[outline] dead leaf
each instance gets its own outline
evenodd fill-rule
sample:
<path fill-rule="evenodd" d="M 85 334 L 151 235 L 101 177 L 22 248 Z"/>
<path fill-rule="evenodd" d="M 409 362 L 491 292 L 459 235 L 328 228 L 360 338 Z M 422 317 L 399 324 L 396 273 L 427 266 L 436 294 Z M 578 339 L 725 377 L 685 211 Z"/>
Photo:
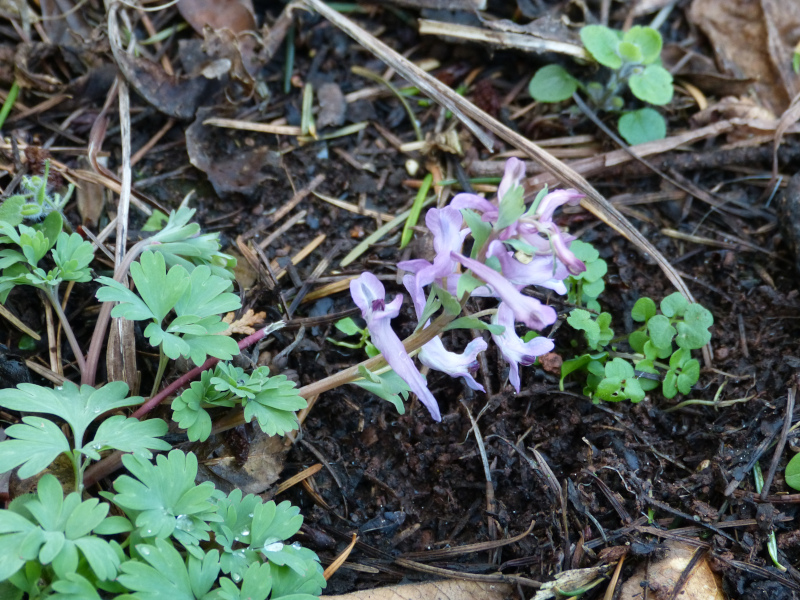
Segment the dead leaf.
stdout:
<path fill-rule="evenodd" d="M 689 12 L 689 19 L 702 30 L 711 41 L 720 70 L 733 76 L 750 78 L 755 81 L 754 88 L 760 101 L 775 114 L 782 114 L 788 106 L 790 99 L 800 91 L 800 83 L 797 76 L 788 72 L 791 68 L 791 55 L 796 38 L 785 42 L 800 25 L 800 5 L 794 0 L 767 0 L 744 2 L 731 2 L 727 0 L 694 0 Z"/>
<path fill-rule="evenodd" d="M 124 381 L 134 395 L 138 392 L 139 384 L 139 377 L 137 369 L 135 341 L 134 322 L 126 319 L 114 318 L 110 324 L 106 358 L 108 377 L 108 381 Z"/>
<path fill-rule="evenodd" d="M 86 22 L 81 11 L 75 10 L 75 2 L 71 0 L 41 0 L 40 5 L 43 18 L 42 25 L 49 38 L 51 43 L 58 45 L 74 45 L 77 41 L 90 39 L 92 35 L 92 29 Z"/>
<path fill-rule="evenodd" d="M 199 76 L 190 78 L 169 75 L 157 64 L 144 58 L 132 56 L 124 52 L 117 52 L 115 58 L 122 74 L 139 95 L 159 111 L 171 117 L 184 120 L 193 118 L 200 105 L 211 103 L 215 92 L 220 86 L 216 81 Z"/>
<path fill-rule="evenodd" d="M 320 105 L 320 110 L 317 116 L 316 123 L 320 129 L 330 125 L 337 126 L 343 125 L 345 120 L 347 105 L 344 95 L 339 85 L 331 82 L 322 84 L 317 91 L 318 100 Z"/>
<path fill-rule="evenodd" d="M 754 83 L 752 79 L 745 77 L 737 77 L 721 72 L 711 58 L 685 48 L 678 44 L 665 44 L 661 56 L 663 64 L 674 76 L 695 86 L 706 94 L 719 97 L 726 96 L 742 96 L 748 93 L 748 87 Z"/>
<path fill-rule="evenodd" d="M 752 99 L 745 97 L 741 98 L 731 97 L 725 97 L 718 102 L 699 112 L 691 117 L 691 122 L 694 127 L 702 127 L 715 122 L 737 118 L 747 120 L 775 120 L 776 116 L 772 112 L 765 108 L 757 105 Z"/>
<path fill-rule="evenodd" d="M 267 436 L 258 426 L 250 428 L 248 453 L 244 462 L 237 462 L 237 457 L 232 456 L 221 435 L 212 436 L 203 446 L 206 453 L 196 450 L 201 455 L 218 454 L 220 458 L 209 458 L 201 462 L 197 481 L 209 480 L 225 493 L 229 493 L 234 489 L 241 489 L 243 495 L 251 493 L 256 494 L 264 492 L 279 478 L 282 471 L 286 450 L 282 436 Z"/>
<path fill-rule="evenodd" d="M 342 595 L 326 596 L 332 600 L 440 600 L 445 598 L 449 600 L 505 600 L 513 595 L 512 586 L 505 584 L 493 584 L 480 582 L 456 580 L 444 580 L 430 583 L 388 586 L 374 589 L 369 589 Z"/>
<path fill-rule="evenodd" d="M 223 317 L 222 321 L 228 324 L 228 328 L 220 334 L 228 336 L 236 334 L 252 335 L 256 330 L 252 327 L 263 323 L 267 314 L 263 311 L 256 313 L 251 309 L 248 309 L 245 314 L 235 321 L 233 320 L 236 313 L 230 312 Z"/>
<path fill-rule="evenodd" d="M 205 172 L 218 195 L 223 196 L 229 193 L 241 193 L 247 195 L 259 195 L 262 184 L 267 180 L 280 180 L 285 176 L 280 167 L 280 153 L 270 149 L 269 135 L 231 129 L 206 126 L 202 123 L 209 117 L 217 115 L 207 108 L 199 108 L 195 122 L 186 130 L 186 146 L 190 161 L 195 167 Z"/>
<path fill-rule="evenodd" d="M 83 225 L 92 228 L 96 227 L 104 209 L 105 201 L 105 188 L 97 183 L 87 182 L 83 182 L 75 191 L 77 206 Z M 89 166 L 83 164 L 80 166 Z"/>
<path fill-rule="evenodd" d="M 647 597 L 653 600 L 667 600 L 675 597 L 674 588 L 698 548 L 684 544 L 668 541 L 666 545 L 668 549 L 666 554 L 662 559 L 643 566 L 623 584 L 619 598 L 623 600 L 642 600 L 644 585 L 648 590 Z M 707 560 L 703 558 L 695 566 L 679 593 L 681 600 L 724 600 L 725 596 L 722 590 L 720 578 L 711 570 Z"/>
<path fill-rule="evenodd" d="M 227 29 L 235 33 L 255 30 L 256 25 L 252 0 L 178 0 L 178 9 L 181 15 L 192 27 L 198 33 L 202 34 L 205 27 L 208 26 L 215 30 Z"/>

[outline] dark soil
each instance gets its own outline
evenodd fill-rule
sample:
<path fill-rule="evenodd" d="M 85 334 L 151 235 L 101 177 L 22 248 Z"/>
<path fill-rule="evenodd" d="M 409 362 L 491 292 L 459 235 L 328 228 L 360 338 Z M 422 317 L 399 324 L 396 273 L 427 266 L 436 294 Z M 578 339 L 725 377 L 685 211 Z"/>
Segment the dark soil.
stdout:
<path fill-rule="evenodd" d="M 676 403 L 653 391 L 644 402 L 595 405 L 581 393 L 582 383 L 571 379 L 560 392 L 558 376 L 537 366 L 522 369 L 522 392 L 516 395 L 508 383 L 505 364 L 491 345 L 478 378 L 491 394 L 478 394 L 442 374 L 431 372 L 427 379 L 441 406 L 442 422 L 436 424 L 415 400 L 402 416 L 389 404 L 351 385 L 325 393 L 315 403 L 286 459 L 282 481 L 317 462 L 326 463 L 307 489 L 298 485 L 278 497 L 301 506 L 308 543 L 329 563 L 358 532 L 359 541 L 345 566 L 330 580 L 326 594 L 436 577 L 394 563 L 402 555 L 441 568 L 472 574 L 506 573 L 546 582 L 560 571 L 599 564 L 613 547 L 628 553 L 623 579 L 656 552 L 662 540 L 645 530 L 651 516 L 660 527 L 703 540 L 731 598 L 797 598 L 800 539 L 796 532 L 796 498 L 784 482 L 783 470 L 799 438 L 791 432 L 765 503 L 755 497 L 751 464 L 758 459 L 767 474 L 800 362 L 800 293 L 790 231 L 779 227 L 800 195 L 792 186 L 782 191 L 787 201 L 767 203 L 766 180 L 753 177 L 771 172 L 771 151 L 718 161 L 725 139 L 693 148 L 704 160 L 692 164 L 683 152 L 658 156 L 658 163 L 729 203 L 719 210 L 675 192 L 675 188 L 635 163 L 590 180 L 608 199 L 624 194 L 645 200 L 627 211 L 633 222 L 682 273 L 696 299 L 713 313 L 713 362 L 704 369 L 690 399 L 748 400 L 723 407 L 696 404 L 666 413 Z M 469 177 L 473 161 L 493 158 L 460 126 L 464 158 L 434 150 L 430 155 L 399 153 L 374 125 L 341 139 L 298 145 L 293 137 L 217 129 L 206 150 L 216 160 L 231 153 L 230 139 L 245 153 L 262 146 L 279 152 L 265 178 L 246 193 L 216 190 L 186 156 L 185 132 L 192 122 L 178 120 L 134 169 L 134 187 L 171 209 L 191 190 L 203 231 L 220 231 L 226 248 L 261 240 L 278 227 L 269 216 L 321 173 L 320 194 L 395 215 L 409 206 L 416 193 L 405 165 L 407 159 L 435 161 L 455 178 L 460 168 Z M 417 36 L 413 19 L 404 24 L 389 7 L 355 16 L 363 26 L 415 60 L 436 58 L 441 66 L 433 72 L 455 88 L 476 67 L 480 71 L 466 96 L 533 140 L 593 133 L 606 150 L 614 145 L 580 113 L 541 105 L 513 120 L 511 116 L 531 100 L 516 87 L 543 59 Z M 263 251 L 282 265 L 322 232 L 327 239 L 275 287 L 261 279 L 242 292 L 243 305 L 278 319 L 324 256 L 332 261 L 315 286 L 365 270 L 392 277 L 409 251 L 399 251 L 397 229 L 345 269 L 337 268 L 342 257 L 377 226 L 374 218 L 356 215 L 309 195 L 288 215 L 306 209 L 306 216 Z M 563 213 L 560 224 L 597 247 L 610 266 L 601 306 L 612 314 L 618 336 L 633 330 L 629 309 L 643 295 L 658 301 L 674 291 L 658 267 L 631 244 L 580 209 Z M 294 79 L 316 85 L 336 81 L 345 95 L 374 84 L 350 72 L 354 64 L 382 73 L 383 65 L 328 23 L 304 13 L 297 22 Z M 364 359 L 363 352 L 332 345 L 325 338 L 339 336 L 330 322 L 308 328 L 297 347 L 274 363 L 304 386 Z M 265 101 L 241 99 L 235 106 L 218 94 L 210 115 L 300 124 L 302 90 L 295 86 L 283 94 L 283 47 L 260 74 L 273 94 Z M 32 145 L 43 144 L 78 105 L 84 109 L 54 144 L 87 148 L 89 128 L 104 102 L 104 92 L 10 123 L 5 129 Z M 416 139 L 405 111 L 392 95 L 350 103 L 343 125 L 366 120 L 378 124 L 406 143 Z M 169 119 L 135 94 L 133 151 L 143 146 Z M 96 311 L 89 290 L 76 290 L 67 311 L 81 342 L 88 344 Z M 516 536 L 535 524 L 526 538 L 498 549 L 429 560 L 415 553 Z M 297 306 L 292 318 L 334 314 L 354 308 L 348 293 L 342 292 Z M 15 291 L 6 305 L 25 322 L 42 332 L 41 304 L 26 291 Z M 143 337 L 138 345 L 143 391 L 148 389 L 157 363 Z M 297 328 L 277 333 L 259 359 L 266 364 L 294 341 Z M 565 359 L 574 355 L 572 329 L 557 324 L 553 329 L 557 352 Z M 104 144 L 112 171 L 120 162 L 115 113 Z M 440 110 L 412 105 L 424 133 L 433 133 Z M 764 542 L 775 530 L 785 574 L 774 569 Z M 665 227 L 716 241 L 717 245 L 678 240 L 661 233 Z M 21 40 L 6 24 L 0 28 L 0 41 L 12 55 Z M 489 495 L 484 465 L 469 414 L 476 418 L 491 475 Z M 404 338 L 415 326 L 409 305 L 394 329 Z M 787 160 L 800 151 L 795 138 L 788 137 L 781 151 Z M 72 168 L 87 168 L 77 156 L 51 153 Z M 58 68 L 65 82 L 82 74 L 64 62 Z M 10 348 L 17 347 L 18 331 L 5 329 L 1 339 Z M 163 51 L 178 65 L 178 45 L 173 39 Z M 673 112 L 670 127 L 687 127 L 685 114 Z M 145 216 L 133 211 L 130 230 L 140 230 Z M 30 90 L 22 96 L 31 107 L 44 99 Z M 570 307 L 556 296 L 549 301 L 565 316 Z M 108 222 L 109 205 L 96 226 L 86 225 L 96 233 Z M 66 213 L 75 226 L 82 221 L 76 206 Z M 781 162 L 784 186 L 795 167 Z M 160 21 L 163 28 L 181 19 L 171 12 Z M 420 227 L 414 249 L 424 251 L 425 235 Z M 390 295 L 405 291 L 394 281 L 385 281 Z M 464 332 L 452 334 L 460 347 L 469 339 Z M 649 203 L 644 196 L 660 192 L 665 199 Z M 26 355 L 48 358 L 45 347 Z M 584 597 L 601 598 L 602 585 Z M 3 159 L 13 165 L 13 153 L 6 148 Z M 0 180 L 8 191 L 11 172 Z M 684 25 L 676 9 L 676 28 Z"/>

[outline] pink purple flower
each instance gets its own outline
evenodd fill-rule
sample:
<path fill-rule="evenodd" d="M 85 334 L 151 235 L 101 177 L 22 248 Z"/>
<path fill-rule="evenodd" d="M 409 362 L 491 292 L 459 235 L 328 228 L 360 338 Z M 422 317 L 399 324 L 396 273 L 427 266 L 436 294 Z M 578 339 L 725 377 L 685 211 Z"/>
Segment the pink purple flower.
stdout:
<path fill-rule="evenodd" d="M 439 337 L 435 337 L 423 347 L 419 354 L 419 358 L 422 363 L 433 369 L 444 372 L 453 377 L 463 377 L 467 385 L 474 390 L 486 391 L 474 378 L 472 374 L 478 366 L 477 355 L 487 349 L 487 342 L 481 338 L 475 338 L 467 346 L 462 354 L 447 351 Z"/>
<path fill-rule="evenodd" d="M 441 284 L 450 276 L 455 274 L 457 263 L 450 256 L 451 251 L 460 252 L 465 238 L 469 233 L 468 229 L 462 229 L 463 219 L 460 212 L 454 208 L 448 206 L 441 209 L 430 209 L 426 216 L 426 225 L 433 235 L 433 243 L 436 254 L 432 263 L 423 259 L 415 259 L 398 263 L 399 268 L 413 273 L 413 277 L 405 276 L 404 283 L 410 294 L 418 315 L 422 312 L 425 304 L 425 294 L 423 288 L 434 282 Z"/>
<path fill-rule="evenodd" d="M 503 334 L 492 334 L 492 338 L 497 345 L 509 366 L 509 380 L 518 394 L 520 389 L 519 365 L 529 365 L 534 363 L 537 357 L 553 350 L 554 344 L 552 340 L 542 337 L 536 337 L 527 342 L 523 342 L 521 338 L 515 333 L 515 316 L 511 308 L 502 302 L 492 320 L 494 324 L 502 325 L 504 329 Z"/>
<path fill-rule="evenodd" d="M 537 299 L 524 295 L 502 274 L 484 264 L 457 253 L 453 252 L 452 257 L 471 270 L 475 276 L 484 281 L 511 311 L 516 321 L 525 323 L 530 329 L 539 330 L 555 322 L 557 316 L 556 312 L 552 307 L 544 305 Z"/>
<path fill-rule="evenodd" d="M 386 304 L 384 286 L 373 273 L 365 272 L 350 283 L 351 296 L 356 304 L 361 310 L 363 318 L 366 320 L 372 343 L 378 348 L 389 365 L 409 386 L 429 412 L 435 421 L 441 421 L 441 416 L 437 401 L 429 390 L 426 381 L 419 372 L 400 339 L 392 329 L 390 321 L 398 315 L 403 299 L 402 295 L 397 295 L 390 304 Z"/>

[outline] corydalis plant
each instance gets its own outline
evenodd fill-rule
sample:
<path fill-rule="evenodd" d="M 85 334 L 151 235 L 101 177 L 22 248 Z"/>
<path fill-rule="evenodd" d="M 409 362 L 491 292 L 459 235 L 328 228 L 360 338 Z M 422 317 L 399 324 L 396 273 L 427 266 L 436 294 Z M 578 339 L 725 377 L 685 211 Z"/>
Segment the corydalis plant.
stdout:
<path fill-rule="evenodd" d="M 533 285 L 549 288 L 560 294 L 566 294 L 565 277 L 585 271 L 585 266 L 568 248 L 574 238 L 561 230 L 553 221 L 554 210 L 565 203 L 577 204 L 582 196 L 573 190 L 543 191 L 526 207 L 522 182 L 525 175 L 524 162 L 512 158 L 508 162 L 494 202 L 473 194 L 458 194 L 449 207 L 429 210 L 425 221 L 433 235 L 434 261 L 418 259 L 398 263 L 400 268 L 409 272 L 402 280 L 411 297 L 420 327 L 428 326 L 432 316 L 441 308 L 453 321 L 447 328 L 488 329 L 510 367 L 510 380 L 516 391 L 520 390 L 519 365 L 531 365 L 537 357 L 553 349 L 553 341 L 540 337 L 524 343 L 514 332 L 516 323 L 524 323 L 529 329 L 540 331 L 555 322 L 557 316 L 554 309 L 521 292 L 524 288 Z M 402 343 L 391 327 L 391 320 L 399 314 L 403 299 L 400 294 L 387 304 L 384 286 L 372 273 L 364 273 L 350 284 L 351 294 L 366 321 L 373 342 L 391 368 L 420 399 L 436 421 L 441 419 L 438 404 Z M 421 348 L 418 358 L 426 366 L 463 379 L 473 389 L 483 389 L 471 375 L 477 365 L 477 355 L 488 346 L 482 338 L 473 339 L 461 354 L 446 350 L 441 339 L 436 337 Z M 469 317 L 456 320 L 470 295 L 498 299 L 499 303 L 491 324 Z M 474 240 L 469 257 L 462 253 L 462 245 L 469 236 Z"/>

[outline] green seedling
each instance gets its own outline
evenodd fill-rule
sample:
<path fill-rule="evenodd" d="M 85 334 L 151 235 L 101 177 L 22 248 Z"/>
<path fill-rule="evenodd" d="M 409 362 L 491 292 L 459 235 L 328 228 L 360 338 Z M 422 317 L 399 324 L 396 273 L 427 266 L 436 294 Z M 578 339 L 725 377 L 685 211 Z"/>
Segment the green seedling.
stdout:
<path fill-rule="evenodd" d="M 0 221 L 15 227 L 26 221 L 36 222 L 53 212 L 61 213 L 70 199 L 74 189 L 74 185 L 70 184 L 66 193 L 63 197 L 57 193 L 48 192 L 48 182 L 50 166 L 49 159 L 45 164 L 43 176 L 23 176 L 20 182 L 20 193 L 7 197 L 0 206 Z"/>
<path fill-rule="evenodd" d="M 778 547 L 776 537 L 774 531 L 770 531 L 767 537 L 767 544 L 768 552 L 775 566 L 782 572 L 786 572 L 787 568 L 782 565 L 778 559 Z M 760 494 L 762 491 L 764 483 L 763 476 L 760 465 L 757 460 L 753 466 L 754 481 L 756 489 L 756 493 Z"/>
<path fill-rule="evenodd" d="M 308 406 L 306 400 L 298 395 L 295 383 L 287 379 L 285 375 L 269 376 L 269 367 L 258 367 L 248 375 L 243 369 L 226 363 L 219 363 L 214 369 L 203 372 L 200 380 L 195 382 L 172 402 L 173 418 L 180 427 L 186 429 L 190 441 L 205 441 L 211 433 L 212 422 L 208 410 L 217 407 L 243 406 L 246 421 L 256 419 L 262 431 L 269 435 L 281 435 L 299 428 L 296 412 Z"/>
<path fill-rule="evenodd" d="M 611 71 L 606 83 L 592 82 L 585 84 L 558 65 L 548 65 L 536 72 L 529 85 L 531 96 L 539 102 L 559 102 L 569 99 L 580 88 L 597 108 L 607 112 L 622 113 L 618 123 L 618 129 L 623 138 L 631 145 L 662 139 L 666 136 L 666 121 L 657 111 L 649 107 L 624 112 L 625 101 L 622 95 L 627 87 L 637 99 L 650 105 L 659 106 L 669 103 L 673 97 L 672 75 L 659 64 L 663 40 L 657 30 L 649 27 L 635 26 L 623 33 L 600 25 L 588 25 L 581 29 L 581 39 L 588 53 L 601 65 Z"/>
<path fill-rule="evenodd" d="M 583 306 L 595 312 L 600 312 L 600 306 L 597 299 L 605 288 L 604 278 L 608 269 L 606 261 L 599 257 L 599 253 L 592 245 L 575 239 L 570 245 L 570 249 L 578 259 L 582 260 L 586 267 L 585 271 L 577 275 L 570 275 L 565 282 L 568 288 L 568 301 L 578 306 Z"/>
<path fill-rule="evenodd" d="M 566 320 L 574 329 L 583 331 L 589 349 L 595 351 L 563 362 L 561 386 L 567 376 L 578 371 L 587 372 L 587 384 L 583 391 L 595 400 L 616 401 L 628 399 L 636 403 L 644 398 L 644 393 L 657 388 L 661 382 L 662 392 L 666 398 L 673 398 L 679 393 L 688 395 L 700 376 L 700 363 L 691 356 L 691 351 L 702 348 L 711 338 L 708 328 L 713 324 L 713 315 L 699 304 L 689 302 L 677 292 L 661 301 L 659 314 L 655 303 L 649 298 L 640 298 L 631 309 L 631 318 L 642 325 L 628 336 L 628 341 L 635 354 L 623 354 L 607 348 L 612 341 L 614 334 L 610 327 L 611 317 L 609 313 L 594 315 L 583 309 L 573 309 Z M 660 362 L 668 359 L 668 363 Z"/>
<path fill-rule="evenodd" d="M 355 342 L 346 342 L 329 337 L 325 340 L 337 346 L 353 349 L 359 349 L 364 348 L 369 357 L 373 357 L 380 353 L 370 341 L 370 335 L 368 329 L 359 327 L 352 318 L 348 317 L 335 322 L 334 327 L 349 337 L 358 335 L 359 339 Z"/>
<path fill-rule="evenodd" d="M 70 440 L 52 419 L 35 416 L 22 417 L 23 424 L 17 424 L 7 428 L 6 433 L 11 440 L 0 443 L 0 473 L 19 467 L 18 476 L 24 479 L 40 473 L 62 454 L 72 462 L 76 491 L 83 491 L 83 474 L 90 462 L 99 460 L 101 452 L 111 449 L 134 453 L 147 458 L 151 456 L 150 450 L 168 450 L 171 446 L 158 438 L 167 432 L 167 424 L 158 418 L 142 421 L 116 414 L 102 421 L 90 441 L 85 441 L 86 433 L 92 423 L 109 411 L 142 403 L 141 397 L 128 397 L 128 386 L 121 382 L 112 382 L 98 389 L 86 385 L 81 387 L 66 381 L 61 388 L 51 389 L 31 384 L 21 384 L 15 388 L 0 391 L 0 405 L 6 409 L 50 415 L 66 422 L 71 433 Z"/>
<path fill-rule="evenodd" d="M 226 361 L 239 353 L 237 342 L 230 337 L 220 335 L 227 327 L 219 315 L 241 308 L 239 297 L 229 291 L 232 287 L 230 281 L 212 274 L 210 268 L 204 265 L 195 267 L 190 273 L 182 265 L 174 265 L 167 271 L 164 255 L 160 252 L 145 251 L 138 262 L 131 264 L 130 272 L 138 293 L 135 293 L 119 282 L 108 277 L 101 277 L 96 280 L 103 285 L 97 292 L 98 300 L 119 302 L 112 311 L 112 316 L 135 321 L 150 321 L 143 333 L 153 346 L 159 347 L 161 358 L 153 394 L 156 390 L 168 358 L 189 357 L 198 366 L 203 365 L 208 354 Z M 165 319 L 173 310 L 176 316 L 165 326 Z"/>
<path fill-rule="evenodd" d="M 11 503 L 8 510 L 0 510 L 0 544 L 5 550 L 0 557 L 0 597 L 14 600 L 49 597 L 99 600 L 103 596 L 126 600 L 154 599 L 217 600 L 271 599 L 314 600 L 326 585 L 317 554 L 287 540 L 298 532 L 303 521 L 298 509 L 287 503 L 264 502 L 259 496 L 243 496 L 239 489 L 225 495 L 208 482 L 195 485 L 198 467 L 196 455 L 174 451 L 158 457 L 155 464 L 141 455 L 125 455 L 122 460 L 131 475 L 123 475 L 114 482 L 115 493 L 102 492 L 105 502 L 94 498 L 83 501 L 78 491 L 65 496 L 59 481 L 48 473 L 38 483 L 37 493 L 19 497 Z M 107 516 L 114 504 L 126 516 Z"/>
<path fill-rule="evenodd" d="M 0 221 L 0 243 L 10 246 L 0 250 L 0 303 L 5 303 L 11 290 L 20 285 L 36 287 L 43 292 L 58 316 L 80 369 L 84 367 L 83 354 L 59 300 L 59 288 L 62 281 L 87 282 L 92 279 L 89 265 L 95 256 L 92 244 L 83 240 L 77 233 L 69 234 L 62 231 L 63 222 L 60 212 L 50 212 L 42 223 L 30 227 L 21 223 L 16 227 L 7 222 Z M 38 265 L 49 254 L 54 264 L 53 268 L 46 270 Z"/>

